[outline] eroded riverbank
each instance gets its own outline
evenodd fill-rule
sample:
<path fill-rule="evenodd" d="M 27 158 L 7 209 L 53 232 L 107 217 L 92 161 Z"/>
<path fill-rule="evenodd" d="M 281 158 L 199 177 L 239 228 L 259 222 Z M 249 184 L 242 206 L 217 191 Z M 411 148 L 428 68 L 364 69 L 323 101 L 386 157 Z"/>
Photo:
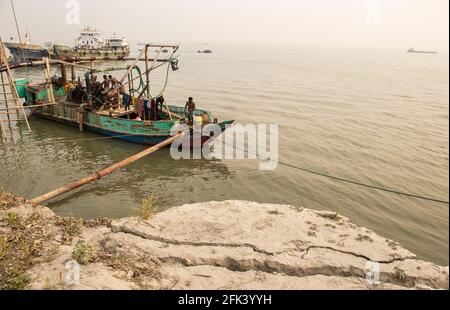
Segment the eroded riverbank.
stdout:
<path fill-rule="evenodd" d="M 348 219 L 332 212 L 316 211 L 299 207 L 239 201 L 213 202 L 180 206 L 154 215 L 149 219 L 136 218 L 84 220 L 57 217 L 48 207 L 29 207 L 22 198 L 3 193 L 0 214 L 1 221 L 0 234 L 1 287 L 21 289 L 448 289 L 448 268 L 416 259 L 415 255 L 391 240 L 385 238 L 365 228 L 356 226 Z M 379 266 L 379 284 L 367 281 L 367 275 L 373 266 Z M 76 260 L 80 267 L 73 270 Z"/>

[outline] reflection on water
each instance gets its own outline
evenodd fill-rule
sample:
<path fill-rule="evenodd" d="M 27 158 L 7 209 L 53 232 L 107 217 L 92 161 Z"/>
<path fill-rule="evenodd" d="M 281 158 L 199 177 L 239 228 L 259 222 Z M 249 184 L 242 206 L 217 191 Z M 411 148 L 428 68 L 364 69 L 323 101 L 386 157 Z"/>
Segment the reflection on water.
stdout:
<path fill-rule="evenodd" d="M 413 55 L 394 50 L 364 50 L 256 47 L 224 47 L 216 46 L 213 54 L 196 54 L 197 47 L 185 47 L 180 60 L 180 70 L 172 74 L 165 96 L 171 104 L 184 105 L 187 97 L 193 96 L 199 107 L 211 110 L 218 119 L 234 119 L 239 123 L 279 123 L 279 155 L 281 161 L 350 179 L 448 200 L 448 142 L 449 118 L 448 107 L 448 54 L 428 55 Z M 259 171 L 257 160 L 228 161 L 173 161 L 168 150 L 162 150 L 103 179 L 47 204 L 60 215 L 71 214 L 84 217 L 105 216 L 119 217 L 133 215 L 144 197 L 151 194 L 156 196 L 162 209 L 186 203 L 215 200 L 238 199 L 298 205 L 311 208 L 333 210 L 351 218 L 355 222 L 399 242 L 421 258 L 448 265 L 448 206 L 361 188 L 333 181 L 281 166 L 274 171 Z M 77 129 L 33 118 L 31 125 L 34 131 L 31 137 L 24 128 L 15 128 L 8 144 L 0 144 L 0 185 L 6 189 L 32 198 L 112 164 L 143 149 L 141 146 L 113 140 L 100 140 L 66 143 L 54 143 L 59 140 L 99 137 L 89 133 L 79 133 Z M 163 86 L 165 75 L 152 75 L 152 93 L 158 93 Z M 22 69 L 19 74 L 40 77 L 40 72 Z"/>

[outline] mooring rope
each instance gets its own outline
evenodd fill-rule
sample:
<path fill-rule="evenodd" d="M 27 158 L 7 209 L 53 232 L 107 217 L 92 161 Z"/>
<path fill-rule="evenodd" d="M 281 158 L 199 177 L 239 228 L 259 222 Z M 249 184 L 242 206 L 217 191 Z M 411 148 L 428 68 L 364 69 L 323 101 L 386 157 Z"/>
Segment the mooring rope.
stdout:
<path fill-rule="evenodd" d="M 343 182 L 363 187 L 377 190 L 395 194 L 409 197 L 424 200 L 445 204 L 449 204 L 449 201 L 437 198 L 430 197 L 412 193 L 404 192 L 400 190 L 392 189 L 386 187 L 378 186 L 347 179 L 340 177 L 324 173 L 306 168 L 292 164 L 283 162 L 278 160 L 274 160 L 269 158 L 267 160 L 278 164 L 305 172 L 334 180 Z M 252 155 L 256 156 L 259 154 L 253 154 L 246 150 L 233 145 L 227 144 L 223 141 L 222 142 L 223 144 L 228 145 Z"/>
<path fill-rule="evenodd" d="M 449 201 L 443 199 L 435 198 L 418 194 L 405 192 L 400 190 L 392 189 L 382 186 L 378 186 L 347 179 L 306 168 L 292 164 L 268 158 L 267 160 L 278 164 L 312 174 L 331 179 L 337 181 L 348 183 L 354 185 L 372 189 L 386 192 L 409 197 L 423 200 L 430 201 L 443 204 L 449 204 Z M 248 154 L 254 156 L 258 157 L 258 154 L 251 152 L 244 148 L 240 148 L 235 145 L 226 143 L 222 138 L 222 144 L 230 146 L 235 149 L 239 149 Z M 190 128 L 199 131 L 196 129 L 192 126 L 186 125 Z"/>

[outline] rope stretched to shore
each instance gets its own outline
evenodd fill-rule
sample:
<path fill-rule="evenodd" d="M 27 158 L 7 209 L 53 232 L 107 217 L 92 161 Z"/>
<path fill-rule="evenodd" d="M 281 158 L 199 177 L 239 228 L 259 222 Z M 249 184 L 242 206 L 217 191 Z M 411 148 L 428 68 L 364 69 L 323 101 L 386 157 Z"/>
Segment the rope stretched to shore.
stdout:
<path fill-rule="evenodd" d="M 413 198 L 435 202 L 445 204 L 449 204 L 449 201 L 437 198 L 430 197 L 412 193 L 405 192 L 398 190 L 385 187 L 368 184 L 357 181 L 346 179 L 341 177 L 335 176 L 310 169 L 276 160 L 271 159 L 269 158 L 268 160 L 275 163 L 305 172 L 334 180 L 372 189 L 386 192 Z M 228 144 L 222 141 L 223 144 L 228 145 L 252 155 L 257 156 L 257 154 L 253 154 L 246 150 L 230 144 Z"/>
<path fill-rule="evenodd" d="M 348 183 L 354 185 L 372 189 L 386 192 L 409 197 L 439 203 L 445 204 L 449 204 L 449 201 L 442 199 L 425 196 L 413 193 L 410 193 L 394 189 L 391 189 L 386 187 L 378 186 L 347 179 L 306 168 L 292 164 L 283 162 L 278 160 L 274 160 L 269 158 L 267 160 L 281 165 L 295 169 L 312 174 L 331 179 L 337 181 Z M 248 154 L 254 156 L 258 157 L 258 154 L 250 152 L 244 148 L 240 148 L 235 145 L 226 143 L 222 138 L 222 144 L 230 146 L 235 149 L 239 149 Z M 194 130 L 198 130 L 193 127 L 188 125 L 188 127 Z"/>

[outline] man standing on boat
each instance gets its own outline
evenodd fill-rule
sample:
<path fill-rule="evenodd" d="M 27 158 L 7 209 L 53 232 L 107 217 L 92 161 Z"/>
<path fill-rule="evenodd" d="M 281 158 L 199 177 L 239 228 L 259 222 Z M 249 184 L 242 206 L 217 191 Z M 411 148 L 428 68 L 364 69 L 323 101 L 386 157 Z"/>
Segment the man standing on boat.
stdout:
<path fill-rule="evenodd" d="M 116 78 L 112 77 L 112 75 L 109 75 L 109 80 L 111 85 L 111 89 L 112 89 L 118 86 L 118 85 L 122 85 L 121 84 Z"/>
<path fill-rule="evenodd" d="M 111 84 L 110 81 L 106 75 L 103 76 L 104 80 L 102 84 L 102 93 L 105 94 L 108 92 L 111 87 L 110 84 Z"/>
<path fill-rule="evenodd" d="M 192 97 L 189 97 L 187 102 L 186 103 L 185 108 L 185 112 L 187 109 L 187 113 L 189 121 L 190 122 L 192 123 L 193 121 L 193 113 L 196 108 L 196 106 L 195 102 L 194 102 Z"/>

